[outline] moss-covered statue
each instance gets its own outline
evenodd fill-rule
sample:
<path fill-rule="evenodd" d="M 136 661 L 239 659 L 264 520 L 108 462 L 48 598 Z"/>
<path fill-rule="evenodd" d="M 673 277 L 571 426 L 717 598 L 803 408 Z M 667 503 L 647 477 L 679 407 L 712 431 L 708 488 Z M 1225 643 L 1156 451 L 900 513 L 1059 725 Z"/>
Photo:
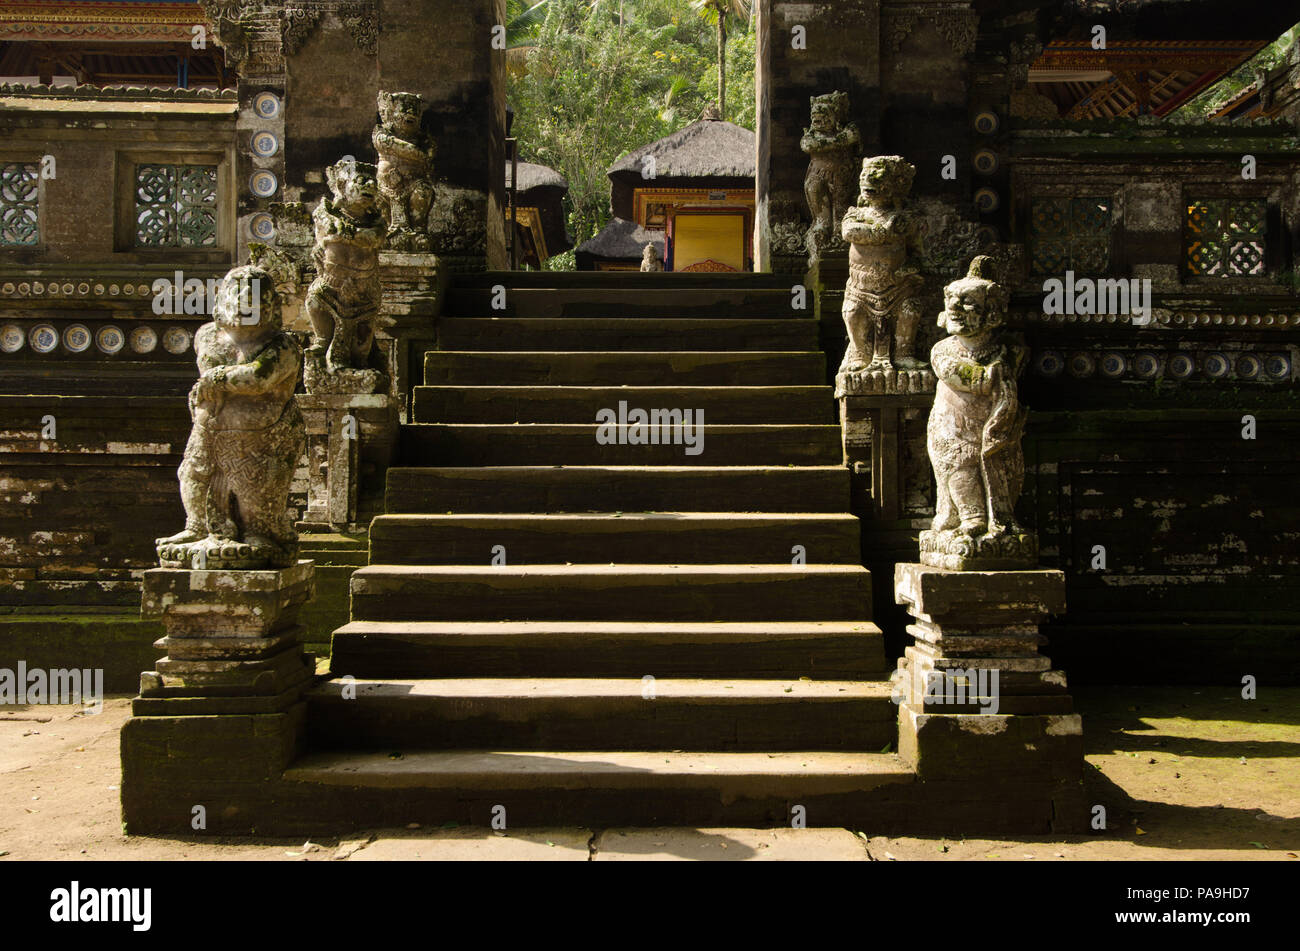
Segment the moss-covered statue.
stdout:
<path fill-rule="evenodd" d="M 807 234 L 806 245 L 810 251 L 839 244 L 838 224 L 852 201 L 854 173 L 860 152 L 861 136 L 858 127 L 849 120 L 849 101 L 847 93 L 836 92 L 811 98 L 811 123 L 802 136 L 800 149 L 810 156 L 805 181 L 805 195 L 812 218 L 812 225 Z"/>
<path fill-rule="evenodd" d="M 928 424 L 928 452 L 937 483 L 936 512 L 931 529 L 920 534 L 920 562 L 949 569 L 998 570 L 1036 566 L 1036 540 L 1019 525 L 1013 512 L 1024 481 L 1024 458 L 1021 443 L 1027 411 L 1019 401 L 1017 382 L 1027 360 L 1027 347 L 1003 332 L 1009 295 L 994 279 L 992 258 L 980 256 L 973 260 L 967 276 L 945 287 L 945 307 L 938 324 L 951 335 L 934 345 L 930 360 L 938 382 Z"/>
<path fill-rule="evenodd" d="M 325 196 L 312 214 L 315 240 L 312 254 L 318 275 L 308 289 L 304 306 L 313 327 L 311 344 L 305 355 L 304 385 L 311 394 L 370 394 L 386 382 L 384 373 L 369 366 L 374 340 L 374 323 L 382 298 L 377 254 L 384 244 L 384 225 L 379 209 L 375 167 L 346 158 L 326 170 L 332 196 Z"/>
<path fill-rule="evenodd" d="M 372 139 L 378 158 L 378 185 L 384 200 L 383 213 L 388 226 L 388 243 L 394 251 L 421 252 L 430 250 L 428 227 L 429 210 L 434 197 L 433 164 L 437 146 L 422 128 L 424 101 L 419 95 L 400 92 L 380 92 L 378 98 L 380 122 L 373 131 Z"/>
<path fill-rule="evenodd" d="M 924 369 L 925 363 L 914 356 L 915 341 L 921 315 L 919 293 L 924 283 L 917 266 L 908 259 L 920 253 L 917 221 L 903 209 L 916 169 L 900 156 L 875 156 L 863 160 L 859 181 L 860 189 L 858 205 L 849 208 L 842 221 L 842 237 L 852 244 L 842 312 L 849 340 L 839 373 L 883 373 Z"/>
<path fill-rule="evenodd" d="M 302 363 L 300 347 L 282 328 L 280 306 L 272 275 L 259 267 L 243 266 L 229 272 L 220 285 L 211 322 L 200 327 L 194 342 L 200 376 L 188 396 L 193 425 L 178 475 L 186 518 L 184 531 L 156 543 L 163 568 L 236 569 L 284 568 L 295 564 L 298 537 L 288 513 L 289 487 L 306 442 L 304 422 L 294 395 Z"/>

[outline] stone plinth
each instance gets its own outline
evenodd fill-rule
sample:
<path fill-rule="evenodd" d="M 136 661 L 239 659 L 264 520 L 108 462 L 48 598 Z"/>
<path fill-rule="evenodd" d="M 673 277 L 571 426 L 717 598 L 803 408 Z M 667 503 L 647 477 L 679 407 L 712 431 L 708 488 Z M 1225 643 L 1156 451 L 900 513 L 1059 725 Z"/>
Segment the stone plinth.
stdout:
<path fill-rule="evenodd" d="M 877 520 L 895 520 L 930 510 L 931 475 L 926 460 L 926 421 L 932 396 L 924 392 L 911 393 L 882 393 L 868 396 L 839 394 L 841 432 L 845 463 L 858 472 L 870 472 L 870 505 L 855 505 L 855 511 L 868 512 Z"/>
<path fill-rule="evenodd" d="M 363 489 L 368 487 L 374 493 L 381 492 L 385 474 L 394 457 L 399 423 L 398 400 L 387 394 L 356 395 L 298 394 L 298 402 L 306 422 L 307 434 L 308 485 L 307 506 L 300 528 L 319 531 L 363 532 L 371 514 L 362 503 Z"/>
<path fill-rule="evenodd" d="M 907 629 L 915 639 L 895 674 L 895 697 L 900 703 L 899 752 L 923 780 L 993 783 L 1010 779 L 1024 780 L 1028 796 L 1051 796 L 1063 829 L 1084 821 L 1081 780 L 1083 758 L 1081 718 L 1074 712 L 1063 672 L 1051 669 L 1050 659 L 1039 653 L 1039 622 L 1065 610 L 1064 573 L 1052 570 L 1000 571 L 952 571 L 906 562 L 895 568 L 895 597 L 916 620 Z"/>
<path fill-rule="evenodd" d="M 382 295 L 375 344 L 382 349 L 390 370 L 389 393 L 396 401 L 401 422 L 410 422 L 410 396 L 412 388 L 422 382 L 424 352 L 436 349 L 437 337 L 436 321 L 453 270 L 436 254 L 384 251 L 379 256 Z"/>
<path fill-rule="evenodd" d="M 141 689 L 133 710 L 137 715 L 236 714 L 281 712 L 294 704 L 314 674 L 314 658 L 303 653 L 298 611 L 314 595 L 314 563 L 304 560 L 289 569 L 259 571 L 154 569 L 143 574 L 142 617 L 161 620 L 165 635 L 154 644 L 167 655 L 141 676 Z"/>

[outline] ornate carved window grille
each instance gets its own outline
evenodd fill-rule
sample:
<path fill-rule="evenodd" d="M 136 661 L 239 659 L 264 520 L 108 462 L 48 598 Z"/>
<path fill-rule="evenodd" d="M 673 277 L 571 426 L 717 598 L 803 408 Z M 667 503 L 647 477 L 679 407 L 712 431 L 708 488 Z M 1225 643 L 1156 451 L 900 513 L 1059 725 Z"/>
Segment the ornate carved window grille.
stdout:
<path fill-rule="evenodd" d="M 141 247 L 160 248 L 201 248 L 217 246 L 217 165 L 179 165 L 151 163 L 137 165 L 135 179 L 135 206 L 136 244 Z"/>
<path fill-rule="evenodd" d="M 1185 241 L 1184 263 L 1188 275 L 1217 277 L 1263 276 L 1266 272 L 1265 261 L 1265 240 L 1267 221 L 1267 201 L 1263 199 L 1241 199 L 1223 198 L 1190 201 L 1188 205 L 1184 231 Z"/>
<path fill-rule="evenodd" d="M 32 246 L 39 244 L 39 169 L 35 163 L 0 163 L 0 246 Z"/>
<path fill-rule="evenodd" d="M 1030 225 L 1031 269 L 1035 275 L 1055 275 L 1070 270 L 1080 274 L 1102 275 L 1110 270 L 1111 202 L 1108 197 L 1040 197 L 1032 199 L 1030 209 Z"/>

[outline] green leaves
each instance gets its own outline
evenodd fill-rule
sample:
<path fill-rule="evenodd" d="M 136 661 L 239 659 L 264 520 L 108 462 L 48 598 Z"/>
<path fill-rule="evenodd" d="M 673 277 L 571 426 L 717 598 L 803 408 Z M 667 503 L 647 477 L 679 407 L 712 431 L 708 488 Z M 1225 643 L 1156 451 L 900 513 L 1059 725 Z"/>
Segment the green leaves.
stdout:
<path fill-rule="evenodd" d="M 509 100 L 515 111 L 514 134 L 519 138 L 521 159 L 549 165 L 564 175 L 571 187 L 567 202 L 569 231 L 577 244 L 596 234 L 611 218 L 609 168 L 620 156 L 692 123 L 715 98 L 716 68 L 715 33 L 706 21 L 693 15 L 686 0 L 600 0 L 514 0 L 509 7 L 508 41 L 511 47 L 528 39 L 522 64 L 509 72 Z M 753 35 L 746 24 L 733 23 L 728 45 L 728 86 L 736 92 L 728 107 L 728 119 L 751 128 L 754 122 L 753 79 L 754 57 Z M 534 22 L 533 34 L 514 29 L 515 23 Z M 572 264 L 572 256 L 565 254 L 547 264 Z"/>

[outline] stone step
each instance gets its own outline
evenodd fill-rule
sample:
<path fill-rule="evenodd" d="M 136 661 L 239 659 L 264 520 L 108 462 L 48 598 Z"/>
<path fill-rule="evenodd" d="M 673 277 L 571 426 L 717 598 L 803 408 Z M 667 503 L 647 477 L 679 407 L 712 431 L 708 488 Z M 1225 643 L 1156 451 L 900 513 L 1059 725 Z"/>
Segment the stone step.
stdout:
<path fill-rule="evenodd" d="M 846 512 L 849 505 L 849 471 L 840 465 L 819 467 L 709 466 L 549 467 L 518 466 L 506 467 L 390 468 L 387 475 L 386 509 L 390 514 L 431 512 L 464 513 L 549 513 L 603 511 L 724 511 L 761 508 L 767 512 Z"/>
<path fill-rule="evenodd" d="M 427 351 L 424 366 L 425 385 L 453 385 L 710 386 L 746 385 L 751 386 L 816 386 L 825 385 L 825 356 L 820 352 L 770 351 L 646 351 L 606 352 L 558 351 L 445 351 Z"/>
<path fill-rule="evenodd" d="M 653 408 L 671 406 L 703 409 L 706 421 L 724 424 L 823 424 L 836 422 L 833 389 L 825 386 L 635 387 L 530 386 L 421 386 L 414 389 L 414 412 L 416 421 L 452 423 L 464 422 L 489 423 L 539 422 L 544 423 L 593 423 L 600 408 L 616 409 L 622 400 L 631 407 Z"/>
<path fill-rule="evenodd" d="M 509 318 L 493 317 L 443 318 L 438 325 L 439 348 L 451 351 L 531 351 L 544 350 L 624 352 L 629 351 L 812 351 L 819 346 L 818 324 L 811 319 L 742 319 L 578 318 Z"/>
<path fill-rule="evenodd" d="M 453 280 L 453 288 L 489 288 L 499 285 L 509 288 L 574 288 L 595 289 L 616 300 L 642 290 L 685 289 L 699 291 L 709 290 L 722 293 L 748 289 L 789 289 L 792 284 L 791 276 L 764 272 L 714 273 L 676 272 L 527 271 L 486 271 L 456 275 Z"/>
<path fill-rule="evenodd" d="M 760 680 L 536 678 L 423 680 L 330 680 L 307 694 L 308 743 L 314 749 L 452 750 L 477 748 L 572 751 L 597 749 L 702 751 L 749 750 L 785 751 L 807 749 L 877 751 L 896 742 L 896 711 L 887 682 Z"/>
<path fill-rule="evenodd" d="M 284 774 L 289 799 L 313 803 L 313 822 L 323 829 L 348 821 L 352 827 L 403 826 L 413 822 L 435 827 L 451 822 L 489 827 L 494 813 L 512 827 L 573 825 L 578 827 L 683 825 L 708 827 L 789 825 L 796 805 L 809 826 L 842 826 L 884 832 L 904 824 L 906 813 L 917 811 L 915 774 L 896 754 L 829 751 L 768 752 L 544 751 L 490 749 L 410 752 L 318 752 L 298 759 Z"/>
<path fill-rule="evenodd" d="M 402 425 L 399 436 L 399 457 L 406 466 L 592 465 L 697 465 L 720 466 L 751 465 L 834 465 L 843 459 L 838 425 L 714 425 L 705 418 L 703 429 L 678 427 L 674 436 L 683 441 L 679 444 L 641 445 L 602 444 L 596 440 L 600 428 L 595 424 L 444 424 L 422 423 Z M 688 435 L 696 442 L 693 448 L 684 443 Z"/>
<path fill-rule="evenodd" d="M 378 516 L 370 528 L 370 564 L 421 565 L 490 564 L 498 550 L 507 564 L 711 563 L 792 561 L 799 547 L 805 562 L 860 564 L 860 522 L 853 515 L 756 513 L 620 513 L 591 514 L 422 514 Z"/>
<path fill-rule="evenodd" d="M 362 677 L 618 677 L 639 679 L 647 674 L 666 677 L 793 678 L 868 680 L 889 676 L 879 627 L 867 621 L 698 622 L 592 621 L 354 621 L 334 632 L 330 667 L 335 674 Z"/>
<path fill-rule="evenodd" d="M 796 301 L 791 289 L 795 282 L 791 281 L 786 286 L 770 288 L 740 287 L 732 289 L 713 287 L 642 287 L 614 290 L 586 287 L 507 287 L 504 294 L 498 294 L 493 287 L 454 286 L 448 290 L 443 309 L 444 315 L 460 317 L 584 317 L 607 318 L 638 317 L 700 318 L 739 317 L 806 318 L 812 315 L 812 293 L 802 294 L 803 310 L 795 310 L 791 305 Z"/>
<path fill-rule="evenodd" d="M 722 564 L 700 565 L 627 564 L 621 565 L 569 565 L 497 566 L 486 565 L 428 566 L 373 565 L 356 570 L 351 577 L 352 620 L 509 620 L 772 621 L 808 619 L 851 620 L 870 616 L 870 572 L 857 565 Z"/>

